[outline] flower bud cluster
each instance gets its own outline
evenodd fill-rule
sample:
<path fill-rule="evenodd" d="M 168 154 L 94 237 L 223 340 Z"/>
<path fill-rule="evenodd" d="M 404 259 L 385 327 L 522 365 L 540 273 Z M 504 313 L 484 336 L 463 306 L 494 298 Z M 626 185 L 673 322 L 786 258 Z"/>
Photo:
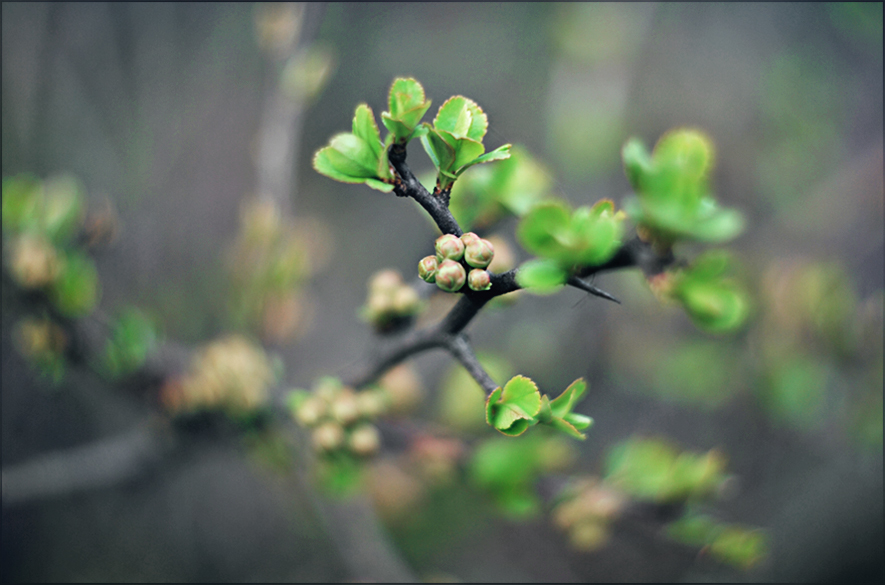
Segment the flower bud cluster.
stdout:
<path fill-rule="evenodd" d="M 291 396 L 291 406 L 294 419 L 311 431 L 311 437 L 314 447 L 319 454 L 330 454 L 343 451 L 359 457 L 374 455 L 380 447 L 380 435 L 377 429 L 370 421 L 385 413 L 387 409 L 387 399 L 383 392 L 376 390 L 358 392 L 351 388 L 343 386 L 336 378 L 323 378 L 311 394 L 305 391 L 294 391 Z"/>
<path fill-rule="evenodd" d="M 269 388 L 276 378 L 270 360 L 262 349 L 240 336 L 234 335 L 209 344 L 197 353 L 191 362 L 189 372 L 183 377 L 167 383 L 161 391 L 161 400 L 172 413 L 182 413 L 203 410 L 222 410 L 233 415 L 250 414 L 265 405 L 269 399 Z"/>
<path fill-rule="evenodd" d="M 31 234 L 22 234 L 14 240 L 11 252 L 10 272 L 18 284 L 29 289 L 49 286 L 56 280 L 60 272 L 60 260 L 58 252 L 48 239 L 41 235 Z"/>
<path fill-rule="evenodd" d="M 34 318 L 24 318 L 17 323 L 14 335 L 14 342 L 17 350 L 43 373 L 58 380 L 62 374 L 64 365 L 63 356 L 68 343 L 67 337 L 61 327 L 51 320 L 47 318 L 38 319 Z"/>
<path fill-rule="evenodd" d="M 486 269 L 494 258 L 494 247 L 490 241 L 481 238 L 474 233 L 468 232 L 459 237 L 449 234 L 441 235 L 435 242 L 435 256 L 428 256 L 419 261 L 419 274 L 426 282 L 435 282 L 440 289 L 449 292 L 458 292 L 466 285 L 472 290 L 477 291 L 488 290 L 491 286 L 491 275 Z"/>
<path fill-rule="evenodd" d="M 556 526 L 567 533 L 572 546 L 578 550 L 591 551 L 600 549 L 607 543 L 610 535 L 610 523 L 619 517 L 628 502 L 624 494 L 594 477 L 578 480 L 566 490 L 566 497 L 553 509 L 552 518 Z"/>
<path fill-rule="evenodd" d="M 401 275 L 397 271 L 388 269 L 380 271 L 374 274 L 369 283 L 367 301 L 360 311 L 362 318 L 371 324 L 379 332 L 383 333 L 392 331 L 419 312 L 422 306 L 421 300 L 417 292 L 410 286 L 403 282 Z"/>

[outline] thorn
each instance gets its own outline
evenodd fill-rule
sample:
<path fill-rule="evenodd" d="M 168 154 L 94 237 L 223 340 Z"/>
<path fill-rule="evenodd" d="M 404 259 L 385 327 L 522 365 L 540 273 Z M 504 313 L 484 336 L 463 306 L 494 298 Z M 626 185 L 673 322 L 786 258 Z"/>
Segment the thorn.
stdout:
<path fill-rule="evenodd" d="M 584 281 L 577 277 L 573 276 L 566 283 L 588 293 L 614 302 L 618 304 L 622 304 L 619 300 L 610 294 Z"/>

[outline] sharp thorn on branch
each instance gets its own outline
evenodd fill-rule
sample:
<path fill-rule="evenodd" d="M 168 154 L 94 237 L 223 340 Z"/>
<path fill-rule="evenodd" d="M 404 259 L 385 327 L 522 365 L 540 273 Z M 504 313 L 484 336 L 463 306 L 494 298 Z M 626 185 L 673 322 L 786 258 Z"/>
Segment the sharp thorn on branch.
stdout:
<path fill-rule="evenodd" d="M 618 304 L 622 304 L 619 300 L 610 294 L 596 287 L 577 277 L 573 276 L 568 280 L 568 284 L 595 296 L 603 298 L 614 302 Z"/>

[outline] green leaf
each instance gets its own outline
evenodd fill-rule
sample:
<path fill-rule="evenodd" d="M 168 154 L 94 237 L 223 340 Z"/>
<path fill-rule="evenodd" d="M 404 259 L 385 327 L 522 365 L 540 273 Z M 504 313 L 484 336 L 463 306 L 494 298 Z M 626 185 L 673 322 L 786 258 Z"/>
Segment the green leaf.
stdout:
<path fill-rule="evenodd" d="M 667 133 L 660 138 L 654 150 L 655 165 L 660 169 L 678 174 L 686 181 L 699 181 L 706 178 L 712 168 L 714 155 L 711 141 L 702 133 L 693 129 L 679 129 Z"/>
<path fill-rule="evenodd" d="M 577 427 L 567 420 L 562 418 L 554 417 L 550 423 L 552 427 L 579 440 L 585 440 L 586 436 L 577 429 Z"/>
<path fill-rule="evenodd" d="M 456 155 L 455 149 L 446 141 L 436 129 L 430 129 L 428 133 L 421 137 L 421 143 L 437 170 L 441 172 L 454 170 L 454 163 Z"/>
<path fill-rule="evenodd" d="M 583 397 L 586 393 L 587 389 L 587 383 L 583 378 L 579 378 L 567 387 L 560 396 L 550 402 L 551 410 L 554 415 L 558 417 L 563 417 L 570 413 L 574 407 Z"/>
<path fill-rule="evenodd" d="M 634 221 L 662 244 L 669 245 L 678 240 L 724 241 L 735 237 L 743 228 L 743 218 L 737 211 L 720 209 L 709 189 L 708 183 L 714 160 L 712 143 L 703 133 L 690 129 L 679 129 L 667 133 L 658 142 L 651 157 L 639 140 L 632 139 L 625 144 L 622 155 L 627 176 L 638 197 L 625 201 L 625 209 Z"/>
<path fill-rule="evenodd" d="M 487 131 L 488 125 L 488 120 L 486 115 L 480 107 L 476 103 L 469 99 L 467 105 L 471 115 L 471 121 L 470 126 L 467 132 L 467 137 L 473 140 L 481 143 Z"/>
<path fill-rule="evenodd" d="M 352 125 L 353 131 L 353 135 L 363 140 L 370 148 L 373 154 L 373 161 L 381 160 L 383 153 L 380 133 L 371 108 L 365 104 L 360 104 L 356 109 Z"/>
<path fill-rule="evenodd" d="M 593 423 L 590 417 L 570 412 L 586 393 L 587 385 L 583 379 L 578 379 L 566 388 L 561 395 L 548 403 L 548 396 L 544 396 L 542 402 L 542 412 L 539 416 L 539 421 L 550 425 L 557 429 L 578 439 L 583 440 L 587 438 L 580 430 L 587 428 Z"/>
<path fill-rule="evenodd" d="M 484 153 L 484 147 L 481 143 L 468 138 L 457 140 L 455 159 L 452 166 L 458 176 Z"/>
<path fill-rule="evenodd" d="M 391 85 L 388 98 L 389 112 L 382 112 L 382 121 L 389 131 L 394 135 L 397 142 L 404 143 L 415 136 L 414 132 L 423 116 L 430 107 L 431 102 L 425 99 L 424 90 L 420 83 L 411 78 L 397 78 Z"/>
<path fill-rule="evenodd" d="M 571 412 L 563 416 L 563 420 L 564 420 L 572 425 L 577 429 L 582 430 L 590 427 L 594 420 L 590 417 L 576 413 Z"/>
<path fill-rule="evenodd" d="M 452 365 L 442 378 L 438 406 L 436 410 L 440 421 L 452 428 L 469 432 L 487 428 L 485 409 L 486 397 L 481 387 L 459 363 L 453 361 Z M 514 369 L 511 364 L 499 356 L 479 352 L 478 360 L 493 379 L 508 379 L 514 375 Z"/>
<path fill-rule="evenodd" d="M 518 241 L 528 251 L 542 257 L 558 259 L 563 256 L 565 248 L 561 240 L 563 234 L 568 232 L 570 225 L 570 211 L 564 203 L 557 201 L 549 201 L 535 206 L 522 218 L 518 225 L 516 233 Z"/>
<path fill-rule="evenodd" d="M 557 262 L 545 259 L 526 261 L 520 266 L 516 276 L 518 284 L 533 294 L 547 295 L 557 293 L 565 283 L 568 277 L 567 272 L 561 268 Z"/>
<path fill-rule="evenodd" d="M 470 104 L 474 102 L 461 95 L 457 96 L 452 96 L 441 105 L 436 116 L 433 121 L 433 125 L 436 130 L 442 130 L 448 132 L 453 138 L 458 139 L 467 137 L 470 130 L 473 116 Z"/>
<path fill-rule="evenodd" d="M 727 563 L 735 566 L 743 570 L 747 570 L 755 566 L 766 556 L 769 547 L 766 535 L 761 530 L 744 528 L 736 525 L 729 525 L 718 533 L 710 546 L 710 551 L 712 555 Z"/>
<path fill-rule="evenodd" d="M 94 263 L 89 257 L 77 252 L 69 252 L 63 259 L 59 276 L 52 284 L 50 295 L 60 312 L 71 317 L 79 317 L 90 313 L 98 301 L 100 291 L 98 276 Z"/>
<path fill-rule="evenodd" d="M 80 182 L 74 177 L 68 175 L 50 178 L 43 183 L 44 198 L 43 219 L 43 225 L 45 232 L 53 242 L 60 243 L 68 241 L 75 236 L 80 229 L 84 214 L 83 195 L 84 190 Z"/>
<path fill-rule="evenodd" d="M 330 145 L 321 149 L 314 158 L 314 166 L 319 172 L 336 180 L 350 182 L 362 182 L 361 179 L 375 177 L 377 173 L 376 166 L 377 160 L 371 147 L 362 139 L 350 133 L 341 133 L 332 138 Z"/>
<path fill-rule="evenodd" d="M 571 212 L 566 204 L 556 201 L 545 202 L 537 205 L 528 211 L 519 223 L 517 230 L 517 237 L 525 249 L 539 256 L 554 260 L 565 270 L 577 265 L 595 265 L 603 262 L 612 256 L 621 244 L 623 214 L 615 214 L 613 205 L 610 201 L 604 200 L 596 203 L 592 208 L 583 207 Z"/>
<path fill-rule="evenodd" d="M 503 433 L 514 436 L 522 433 L 530 426 L 536 423 L 534 419 L 541 407 L 541 396 L 534 382 L 526 377 L 518 375 L 506 383 L 503 389 L 496 389 L 489 397 L 487 404 L 487 422 L 492 426 Z"/>
<path fill-rule="evenodd" d="M 748 295 L 737 282 L 725 276 L 730 267 L 730 257 L 727 253 L 713 250 L 697 258 L 693 264 L 683 271 L 675 273 L 672 296 L 681 302 L 694 323 L 700 328 L 713 333 L 721 333 L 733 331 L 741 327 L 749 316 L 750 306 Z"/>
<path fill-rule="evenodd" d="M 634 190 L 639 191 L 643 188 L 645 178 L 652 172 L 652 164 L 650 155 L 642 142 L 637 139 L 630 139 L 625 144 L 622 150 L 622 158 L 627 178 Z"/>
<path fill-rule="evenodd" d="M 30 227 L 37 227 L 39 220 L 39 215 L 43 197 L 43 183 L 31 175 L 17 175 L 10 178 L 4 178 L 2 182 L 2 228 L 14 231 L 21 231 Z"/>
<path fill-rule="evenodd" d="M 474 165 L 499 160 L 504 160 L 509 158 L 511 145 L 510 144 L 506 144 L 494 150 L 479 156 L 461 167 L 461 172 Z"/>
<path fill-rule="evenodd" d="M 129 308 L 121 313 L 115 323 L 105 349 L 105 364 L 110 374 L 115 377 L 131 373 L 142 367 L 149 354 L 156 348 L 158 336 L 153 324 L 145 315 L 135 308 Z"/>

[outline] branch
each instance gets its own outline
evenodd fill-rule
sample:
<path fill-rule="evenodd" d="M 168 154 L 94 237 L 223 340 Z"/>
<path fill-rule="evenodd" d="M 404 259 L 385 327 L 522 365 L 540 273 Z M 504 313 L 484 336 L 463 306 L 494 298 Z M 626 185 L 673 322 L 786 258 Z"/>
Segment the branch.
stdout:
<path fill-rule="evenodd" d="M 465 335 L 461 334 L 451 338 L 446 346 L 450 352 L 462 365 L 483 389 L 488 395 L 500 386 L 490 376 L 479 361 L 473 349 Z"/>
<path fill-rule="evenodd" d="M 389 149 L 388 158 L 398 175 L 400 180 L 395 187 L 394 192 L 400 197 L 411 197 L 417 202 L 428 212 L 443 234 L 451 234 L 457 236 L 461 236 L 463 232 L 448 207 L 448 198 L 442 195 L 432 194 L 425 189 L 411 171 L 405 161 L 406 157 L 406 145 L 394 144 Z"/>
<path fill-rule="evenodd" d="M 97 489 L 110 487 L 144 476 L 161 462 L 174 446 L 171 436 L 155 424 L 149 422 L 123 435 L 101 440 L 91 444 L 41 455 L 29 461 L 3 469 L 0 473 L 2 480 L 3 505 L 15 505 Z"/>
<path fill-rule="evenodd" d="M 491 275 L 492 287 L 486 291 L 475 291 L 464 289 L 458 302 L 439 323 L 423 330 L 416 331 L 402 339 L 365 371 L 347 381 L 350 386 L 357 388 L 367 385 L 407 358 L 428 349 L 445 346 L 458 360 L 464 360 L 458 353 L 461 349 L 452 349 L 452 340 L 461 334 L 488 301 L 496 297 L 523 289 L 516 280 L 518 268 L 504 273 Z M 600 265 L 584 267 L 570 280 L 569 284 L 592 294 L 618 302 L 614 297 L 578 279 L 602 272 L 639 266 L 646 275 L 657 274 L 674 261 L 672 254 L 662 257 L 657 254 L 649 243 L 635 237 L 625 242 L 610 260 Z M 481 377 L 476 380 L 485 388 L 494 383 Z M 420 187 L 424 194 L 436 201 L 424 188 Z M 414 196 L 410 189 L 406 196 Z"/>

